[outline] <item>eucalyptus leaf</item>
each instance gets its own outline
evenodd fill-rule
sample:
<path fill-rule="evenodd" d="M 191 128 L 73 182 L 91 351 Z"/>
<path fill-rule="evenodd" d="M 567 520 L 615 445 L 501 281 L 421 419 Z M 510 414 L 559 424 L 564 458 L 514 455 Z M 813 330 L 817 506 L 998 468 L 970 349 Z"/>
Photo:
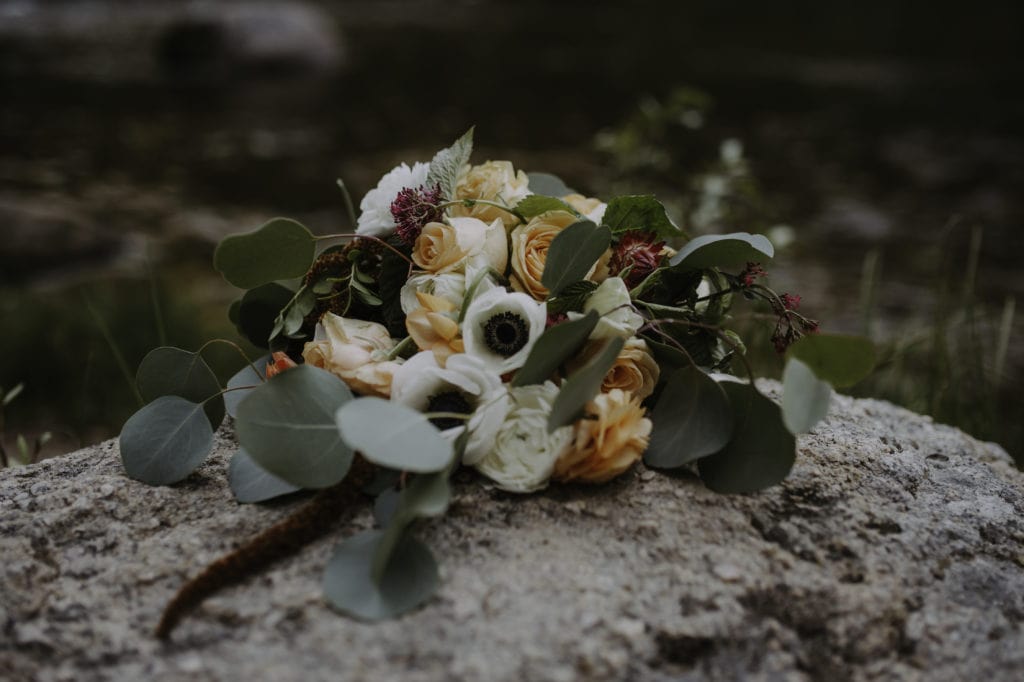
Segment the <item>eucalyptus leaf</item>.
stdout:
<path fill-rule="evenodd" d="M 580 280 L 564 287 L 556 297 L 549 298 L 547 302 L 547 308 L 549 315 L 554 314 L 572 312 L 581 312 L 588 298 L 597 289 L 598 284 L 588 280 Z"/>
<path fill-rule="evenodd" d="M 832 392 L 831 385 L 817 378 L 811 368 L 796 358 L 790 357 L 787 361 L 783 374 L 783 392 L 781 405 L 784 422 L 791 433 L 796 434 L 808 432 L 812 427 L 827 416 Z"/>
<path fill-rule="evenodd" d="M 395 515 L 398 510 L 402 492 L 392 487 L 384 490 L 375 498 L 373 508 L 373 514 L 375 522 L 378 526 L 385 527 L 395 518 Z"/>
<path fill-rule="evenodd" d="M 583 279 L 611 244 L 611 232 L 607 227 L 595 225 L 592 221 L 582 221 L 570 225 L 557 234 L 550 244 L 542 276 L 542 283 L 549 291 L 552 296 L 557 296 L 562 289 L 568 285 Z"/>
<path fill-rule="evenodd" d="M 759 262 L 772 259 L 774 255 L 774 248 L 769 240 L 763 235 L 739 232 L 723 235 L 703 235 L 690 240 L 670 260 L 670 265 L 688 269 L 720 268 L 744 265 L 748 262 Z"/>
<path fill-rule="evenodd" d="M 228 474 L 229 486 L 237 501 L 243 503 L 258 503 L 296 492 L 302 489 L 281 479 L 259 466 L 244 449 L 240 448 L 232 457 L 229 466 Z"/>
<path fill-rule="evenodd" d="M 562 386 L 555 400 L 548 420 L 547 427 L 549 434 L 558 428 L 571 423 L 581 415 L 585 406 L 598 392 L 607 373 L 614 364 L 624 344 L 624 339 L 616 337 L 606 341 L 602 349 L 586 364 L 569 377 Z"/>
<path fill-rule="evenodd" d="M 290 219 L 276 218 L 266 223 L 255 231 L 246 234 L 230 236 L 221 241 L 214 253 L 214 267 L 232 284 L 240 288 L 249 289 L 278 280 L 297 278 L 304 275 L 312 263 L 315 255 L 316 240 L 307 228 Z"/>
<path fill-rule="evenodd" d="M 787 357 L 802 360 L 819 379 L 826 381 L 836 388 L 850 387 L 869 375 L 875 364 L 875 353 L 874 346 L 870 340 L 857 336 L 826 334 L 814 334 L 803 337 L 790 347 Z"/>
<path fill-rule="evenodd" d="M 271 355 L 265 355 L 253 361 L 251 365 L 247 363 L 234 375 L 228 380 L 226 388 L 229 389 L 222 395 L 228 416 L 235 417 L 237 413 L 237 407 L 246 396 L 256 387 L 263 383 L 266 377 L 266 368 L 271 359 Z"/>
<path fill-rule="evenodd" d="M 131 416 L 122 428 L 119 441 L 121 458 L 127 474 L 131 477 L 151 485 L 170 485 L 188 477 L 206 458 L 213 446 L 213 431 L 201 405 L 178 396 L 161 396 Z"/>
<path fill-rule="evenodd" d="M 527 220 L 546 212 L 555 210 L 567 212 L 576 215 L 580 215 L 577 211 L 564 201 L 554 197 L 537 194 L 527 196 L 523 199 L 514 207 L 517 213 L 521 215 Z"/>
<path fill-rule="evenodd" d="M 592 310 L 584 316 L 572 321 L 568 321 L 557 324 L 544 331 L 535 343 L 522 367 L 517 371 L 512 381 L 512 386 L 523 386 L 542 383 L 550 378 L 560 365 L 577 353 L 589 337 L 600 318 L 599 314 Z"/>
<path fill-rule="evenodd" d="M 457 181 L 464 165 L 468 163 L 473 149 L 473 138 L 474 128 L 471 127 L 466 133 L 453 143 L 453 145 L 436 153 L 431 161 L 426 183 L 429 188 L 439 184 L 443 196 L 449 200 L 454 200 Z"/>
<path fill-rule="evenodd" d="M 162 396 L 176 395 L 195 403 L 205 403 L 203 408 L 212 428 L 216 429 L 222 423 L 225 412 L 224 400 L 219 395 L 222 387 L 216 376 L 201 356 L 197 353 L 165 345 L 150 351 L 141 362 L 136 374 L 136 383 L 141 395 L 146 402 L 150 402 Z"/>
<path fill-rule="evenodd" d="M 351 616 L 371 621 L 395 617 L 413 609 L 429 599 L 437 589 L 439 580 L 437 564 L 428 548 L 406 531 L 398 541 L 381 576 L 376 580 L 373 575 L 373 560 L 385 531 L 369 530 L 343 541 L 336 549 L 325 570 L 323 585 L 325 596 L 334 607 Z"/>
<path fill-rule="evenodd" d="M 303 285 L 280 313 L 270 334 L 270 341 L 280 335 L 290 338 L 298 337 L 306 318 L 314 308 L 316 304 L 316 297 L 310 288 Z"/>
<path fill-rule="evenodd" d="M 270 336 L 275 326 L 275 322 L 284 308 L 294 297 L 295 292 L 277 283 L 269 283 L 246 292 L 239 304 L 237 328 L 243 336 L 256 346 L 266 349 L 269 345 Z"/>
<path fill-rule="evenodd" d="M 725 380 L 719 384 L 728 397 L 733 410 L 735 422 L 732 438 L 722 451 L 697 461 L 701 478 L 710 489 L 722 493 L 746 493 L 758 491 L 781 482 L 788 474 L 795 460 L 795 439 L 783 422 L 781 411 L 777 405 L 748 384 Z"/>
<path fill-rule="evenodd" d="M 404 405 L 373 397 L 365 397 L 347 403 L 336 411 L 336 427 L 342 438 L 352 449 L 360 451 L 367 460 L 385 467 L 419 473 L 425 473 L 443 470 L 452 461 L 454 454 L 451 442 L 443 437 L 426 415 Z"/>
<path fill-rule="evenodd" d="M 675 370 L 668 379 L 651 416 L 653 427 L 648 448 L 644 455 L 644 461 L 648 466 L 660 468 L 675 468 L 719 451 L 730 441 L 733 431 L 733 410 L 723 389 L 711 378 L 694 366 Z"/>
<path fill-rule="evenodd" d="M 528 174 L 528 184 L 530 191 L 536 194 L 553 197 L 563 197 L 577 192 L 567 186 L 562 179 L 555 175 L 543 172 L 532 172 Z"/>
<path fill-rule="evenodd" d="M 400 492 L 393 508 L 388 515 L 389 498 L 383 501 L 379 510 L 375 507 L 375 513 L 387 517 L 387 526 L 378 544 L 372 566 L 372 574 L 375 579 L 380 579 L 386 570 L 397 544 L 406 533 L 408 527 L 416 518 L 441 516 L 447 510 L 451 497 L 448 469 L 434 473 L 415 476 L 410 484 Z"/>
<path fill-rule="evenodd" d="M 665 207 L 652 195 L 628 195 L 614 198 L 609 202 L 603 218 L 602 223 L 610 228 L 612 234 L 616 235 L 635 230 L 652 232 L 660 238 L 679 237 L 682 233 L 668 216 Z"/>
<path fill-rule="evenodd" d="M 236 433 L 240 444 L 262 468 L 291 484 L 305 488 L 325 488 L 342 480 L 348 471 L 353 457 L 352 449 L 342 440 L 336 426 L 334 415 L 341 406 L 353 398 L 345 383 L 332 374 L 310 365 L 301 365 L 276 375 L 255 389 L 237 406 Z"/>

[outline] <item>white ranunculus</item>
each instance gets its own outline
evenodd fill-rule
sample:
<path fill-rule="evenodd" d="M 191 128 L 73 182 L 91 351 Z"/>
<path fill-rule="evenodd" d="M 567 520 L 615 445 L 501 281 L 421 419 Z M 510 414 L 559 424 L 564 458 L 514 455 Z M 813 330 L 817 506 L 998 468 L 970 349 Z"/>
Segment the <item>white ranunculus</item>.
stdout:
<path fill-rule="evenodd" d="M 466 354 L 479 358 L 492 371 L 501 374 L 521 367 L 537 339 L 545 329 L 547 318 L 546 303 L 536 301 L 527 294 L 506 291 L 498 286 L 475 296 L 469 305 L 463 322 L 462 333 Z"/>
<path fill-rule="evenodd" d="M 426 184 L 430 163 L 415 162 L 411 168 L 405 163 L 400 164 L 382 177 L 375 189 L 369 191 L 360 202 L 360 214 L 357 225 L 357 234 L 380 237 L 388 236 L 396 227 L 391 211 L 391 206 L 400 191 L 407 188 L 415 189 Z"/>
<path fill-rule="evenodd" d="M 591 340 L 618 337 L 631 338 L 643 324 L 643 318 L 632 307 L 629 292 L 623 280 L 618 277 L 610 277 L 601 283 L 585 302 L 583 308 L 583 314 L 571 312 L 569 314 L 570 319 L 577 319 L 593 309 L 602 315 L 590 336 Z"/>
<path fill-rule="evenodd" d="M 438 274 L 423 273 L 412 275 L 401 288 L 400 301 L 403 312 L 407 315 L 421 306 L 416 296 L 417 292 L 429 294 L 442 298 L 452 303 L 457 311 L 461 307 L 466 291 L 467 281 L 466 276 L 460 273 L 450 273 Z"/>
<path fill-rule="evenodd" d="M 547 428 L 547 421 L 559 389 L 550 381 L 541 385 L 524 386 L 511 389 L 511 409 L 496 435 L 491 451 L 475 465 L 477 469 L 504 490 L 523 493 L 531 492 L 545 487 L 554 469 L 555 464 L 572 443 L 573 426 L 564 426 L 549 434 Z"/>
<path fill-rule="evenodd" d="M 486 454 L 509 409 L 508 392 L 498 375 L 476 358 L 463 354 L 449 356 L 445 367 L 439 366 L 432 351 L 424 351 L 413 356 L 395 372 L 391 387 L 391 399 L 422 412 L 437 411 L 438 404 L 431 406 L 432 400 L 451 392 L 455 400 L 464 400 L 472 415 L 467 424 L 470 433 L 463 459 L 465 464 L 473 464 Z M 454 426 L 441 431 L 442 435 L 454 441 L 467 426 Z"/>

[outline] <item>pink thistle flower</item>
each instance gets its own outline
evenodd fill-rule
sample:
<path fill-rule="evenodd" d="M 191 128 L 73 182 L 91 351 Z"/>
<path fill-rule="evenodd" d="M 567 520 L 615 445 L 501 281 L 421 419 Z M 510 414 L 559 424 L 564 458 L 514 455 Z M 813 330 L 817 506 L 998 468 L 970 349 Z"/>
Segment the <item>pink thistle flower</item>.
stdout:
<path fill-rule="evenodd" d="M 609 262 L 609 272 L 611 276 L 621 276 L 625 282 L 626 286 L 631 289 L 640 283 L 660 265 L 662 258 L 662 251 L 665 241 L 656 241 L 656 235 L 649 232 L 634 231 L 626 233 L 616 246 Z"/>

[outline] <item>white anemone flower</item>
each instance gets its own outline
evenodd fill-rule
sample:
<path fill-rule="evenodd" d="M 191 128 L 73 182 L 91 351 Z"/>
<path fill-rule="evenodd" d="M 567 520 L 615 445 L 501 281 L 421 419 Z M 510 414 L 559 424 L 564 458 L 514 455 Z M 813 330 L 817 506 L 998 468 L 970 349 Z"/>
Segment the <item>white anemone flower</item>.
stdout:
<path fill-rule="evenodd" d="M 506 291 L 499 286 L 475 296 L 468 306 L 462 328 L 465 353 L 478 358 L 491 370 L 500 374 L 522 367 L 534 344 L 545 329 L 547 318 L 546 304 L 535 300 L 527 294 Z"/>
<path fill-rule="evenodd" d="M 492 448 L 494 438 L 510 409 L 508 392 L 498 375 L 476 358 L 463 354 L 455 354 L 448 358 L 445 367 L 438 365 L 433 352 L 425 351 L 413 356 L 396 370 L 391 384 L 391 399 L 422 412 L 438 412 L 472 414 L 468 421 L 452 417 L 442 417 L 434 420 L 444 437 L 454 440 L 468 427 L 470 433 L 463 459 L 464 463 L 473 465 Z"/>
<path fill-rule="evenodd" d="M 360 214 L 357 225 L 357 234 L 379 237 L 384 237 L 392 233 L 396 227 L 391 211 L 391 206 L 400 191 L 407 188 L 416 189 L 426 184 L 429 167 L 429 163 L 416 162 L 411 168 L 405 163 L 400 164 L 382 177 L 375 189 L 369 191 L 360 202 Z"/>
<path fill-rule="evenodd" d="M 497 487 L 511 492 L 526 493 L 538 490 L 546 486 L 553 472 L 556 462 L 572 444 L 574 426 L 563 426 L 548 434 L 547 421 L 559 390 L 553 382 L 549 381 L 543 384 L 511 388 L 512 407 L 497 433 L 491 451 L 475 465 L 478 470 L 496 483 Z"/>

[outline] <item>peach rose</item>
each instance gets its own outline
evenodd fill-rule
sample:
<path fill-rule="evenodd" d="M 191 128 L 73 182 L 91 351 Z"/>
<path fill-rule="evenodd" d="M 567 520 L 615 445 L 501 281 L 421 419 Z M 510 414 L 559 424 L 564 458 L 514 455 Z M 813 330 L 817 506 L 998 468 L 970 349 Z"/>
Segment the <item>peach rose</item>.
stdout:
<path fill-rule="evenodd" d="M 530 294 L 535 300 L 545 300 L 550 292 L 541 282 L 549 247 L 555 236 L 567 227 L 579 221 L 578 217 L 566 211 L 555 211 L 544 212 L 525 224 L 517 227 L 511 232 L 511 255 L 512 285 L 515 290 Z M 595 272 L 596 266 L 588 274 L 588 278 Z"/>
<path fill-rule="evenodd" d="M 596 198 L 589 198 L 579 194 L 573 193 L 560 198 L 586 218 L 600 225 L 607 207 L 607 204 Z"/>
<path fill-rule="evenodd" d="M 614 389 L 607 393 L 601 393 L 586 406 L 587 417 L 576 421 L 573 444 L 556 464 L 553 476 L 554 480 L 603 483 L 623 473 L 640 458 L 647 447 L 652 426 L 637 398 L 620 389 Z"/>
<path fill-rule="evenodd" d="M 500 220 L 494 220 L 489 225 L 475 218 L 451 218 L 448 223 L 432 222 L 425 225 L 413 247 L 412 259 L 421 269 L 434 274 L 464 272 L 467 263 L 494 268 L 498 273 L 503 273 L 507 265 L 508 252 L 504 228 Z"/>
<path fill-rule="evenodd" d="M 646 341 L 632 336 L 626 342 L 615 362 L 604 378 L 601 390 L 606 393 L 616 389 L 620 389 L 632 395 L 641 401 L 653 393 L 660 375 L 660 368 L 650 353 Z M 578 356 L 569 363 L 570 371 L 580 367 L 592 358 L 603 347 L 603 343 L 589 343 Z"/>
<path fill-rule="evenodd" d="M 303 354 L 306 363 L 326 370 L 339 377 L 354 391 L 361 394 L 389 398 L 392 378 L 401 362 L 386 360 L 387 356 L 396 344 L 382 325 L 373 322 L 342 317 L 329 312 L 324 314 L 317 328 L 314 340 L 305 344 Z"/>
<path fill-rule="evenodd" d="M 447 299 L 417 291 L 416 296 L 420 306 L 406 316 L 406 328 L 418 347 L 422 351 L 432 351 L 439 366 L 443 368 L 448 358 L 455 353 L 461 353 L 465 350 L 459 327 L 454 317 L 456 305 Z"/>
<path fill-rule="evenodd" d="M 489 161 L 477 166 L 465 166 L 457 182 L 456 189 L 456 200 L 467 199 L 484 200 L 513 207 L 522 199 L 529 194 L 527 174 L 521 170 L 517 173 L 510 161 Z M 500 218 L 507 229 L 519 222 L 515 215 L 498 207 L 484 204 L 479 204 L 471 207 L 453 206 L 450 210 L 450 215 L 473 217 L 488 223 Z"/>

